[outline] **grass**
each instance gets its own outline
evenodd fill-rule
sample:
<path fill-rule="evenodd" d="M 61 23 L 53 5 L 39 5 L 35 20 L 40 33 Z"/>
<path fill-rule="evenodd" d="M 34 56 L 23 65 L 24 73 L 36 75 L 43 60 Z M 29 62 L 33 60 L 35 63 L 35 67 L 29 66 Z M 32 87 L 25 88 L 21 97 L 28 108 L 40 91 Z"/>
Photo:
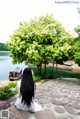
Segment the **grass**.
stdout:
<path fill-rule="evenodd" d="M 50 78 L 51 80 L 51 78 L 55 79 L 63 77 L 66 78 L 76 78 L 80 79 L 80 73 L 76 73 L 72 72 L 73 71 L 59 69 L 53 68 L 53 69 L 52 71 L 52 67 L 47 67 L 46 74 L 46 76 L 44 76 L 43 71 L 44 73 L 44 68 L 42 68 L 42 76 L 38 76 L 37 73 L 37 68 L 34 66 L 30 66 L 30 67 L 33 71 L 35 75 L 36 76 L 34 77 L 38 80 L 46 78 Z M 37 77 L 38 78 L 36 78 L 36 77 Z"/>
<path fill-rule="evenodd" d="M 16 94 L 16 85 L 17 87 L 16 83 L 12 82 L 10 82 L 7 86 L 1 87 L 0 88 L 0 100 L 3 100 L 8 99 Z"/>

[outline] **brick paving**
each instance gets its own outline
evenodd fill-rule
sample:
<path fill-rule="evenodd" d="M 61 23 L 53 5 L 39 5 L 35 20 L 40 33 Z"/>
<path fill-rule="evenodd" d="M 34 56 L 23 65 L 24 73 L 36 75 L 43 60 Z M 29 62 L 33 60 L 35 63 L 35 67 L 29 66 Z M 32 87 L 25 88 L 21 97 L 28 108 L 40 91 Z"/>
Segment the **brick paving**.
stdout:
<path fill-rule="evenodd" d="M 72 82 L 74 81 L 60 80 L 50 80 L 45 82 L 40 82 L 36 83 L 36 87 L 35 96 L 36 101 L 38 101 L 41 106 L 42 104 L 42 110 L 35 113 L 28 112 L 24 112 L 20 110 L 17 110 L 14 105 L 15 102 L 17 97 L 19 96 L 17 95 L 15 96 L 13 100 L 13 97 L 12 99 L 7 101 L 9 105 L 9 102 L 11 106 L 10 107 L 6 107 L 7 110 L 8 108 L 10 112 L 10 119 L 80 119 L 80 85 L 78 81 Z M 20 82 L 16 83 L 18 84 L 18 90 L 19 92 L 19 88 Z M 6 103 L 5 101 L 4 104 Z M 4 109 L 5 111 L 5 108 L 3 108 Z"/>

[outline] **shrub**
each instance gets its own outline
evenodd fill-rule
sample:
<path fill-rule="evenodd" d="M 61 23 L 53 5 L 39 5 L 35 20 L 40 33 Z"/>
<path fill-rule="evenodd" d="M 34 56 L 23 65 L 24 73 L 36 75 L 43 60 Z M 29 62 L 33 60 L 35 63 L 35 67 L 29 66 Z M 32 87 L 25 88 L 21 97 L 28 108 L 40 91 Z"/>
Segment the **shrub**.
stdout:
<path fill-rule="evenodd" d="M 39 81 L 43 78 L 41 76 L 37 75 L 35 75 L 34 78 L 35 81 Z"/>
<path fill-rule="evenodd" d="M 3 87 L 0 87 L 0 100 L 4 100 L 7 99 L 16 94 L 16 90 L 12 90 L 12 88 L 16 88 L 17 84 L 16 86 L 16 83 L 10 82 L 7 86 Z"/>

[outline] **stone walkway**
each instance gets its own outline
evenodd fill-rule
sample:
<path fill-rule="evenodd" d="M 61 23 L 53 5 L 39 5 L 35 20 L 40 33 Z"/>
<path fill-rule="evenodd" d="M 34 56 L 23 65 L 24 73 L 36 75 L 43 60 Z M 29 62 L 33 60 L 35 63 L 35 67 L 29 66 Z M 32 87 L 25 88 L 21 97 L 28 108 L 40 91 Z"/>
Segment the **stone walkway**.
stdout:
<path fill-rule="evenodd" d="M 75 81 L 75 82 L 63 80 L 51 80 L 49 81 L 40 83 L 36 83 L 36 87 L 35 98 L 37 102 L 38 100 L 39 104 L 41 104 L 43 108 L 42 107 L 42 111 L 39 111 L 35 113 L 28 112 L 24 112 L 20 110 L 17 110 L 14 105 L 15 101 L 18 96 L 17 94 L 16 96 L 11 103 L 11 107 L 7 108 L 8 111 L 9 109 L 10 115 L 10 119 L 80 119 L 80 85 L 79 83 Z M 20 84 L 18 81 L 18 91 L 19 89 L 19 84 Z"/>

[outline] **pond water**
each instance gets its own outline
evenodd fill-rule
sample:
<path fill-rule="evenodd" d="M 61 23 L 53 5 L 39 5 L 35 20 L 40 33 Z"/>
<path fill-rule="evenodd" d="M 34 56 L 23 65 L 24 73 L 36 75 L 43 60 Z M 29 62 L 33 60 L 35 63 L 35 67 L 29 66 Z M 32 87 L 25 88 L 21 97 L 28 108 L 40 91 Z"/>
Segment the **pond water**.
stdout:
<path fill-rule="evenodd" d="M 17 67 L 23 68 L 22 69 L 22 70 L 26 67 L 28 66 L 23 63 L 19 64 L 17 64 L 13 65 L 12 63 L 12 59 L 9 55 L 9 53 L 0 53 L 0 81 L 5 80 L 9 80 L 9 72 L 12 71 Z"/>

